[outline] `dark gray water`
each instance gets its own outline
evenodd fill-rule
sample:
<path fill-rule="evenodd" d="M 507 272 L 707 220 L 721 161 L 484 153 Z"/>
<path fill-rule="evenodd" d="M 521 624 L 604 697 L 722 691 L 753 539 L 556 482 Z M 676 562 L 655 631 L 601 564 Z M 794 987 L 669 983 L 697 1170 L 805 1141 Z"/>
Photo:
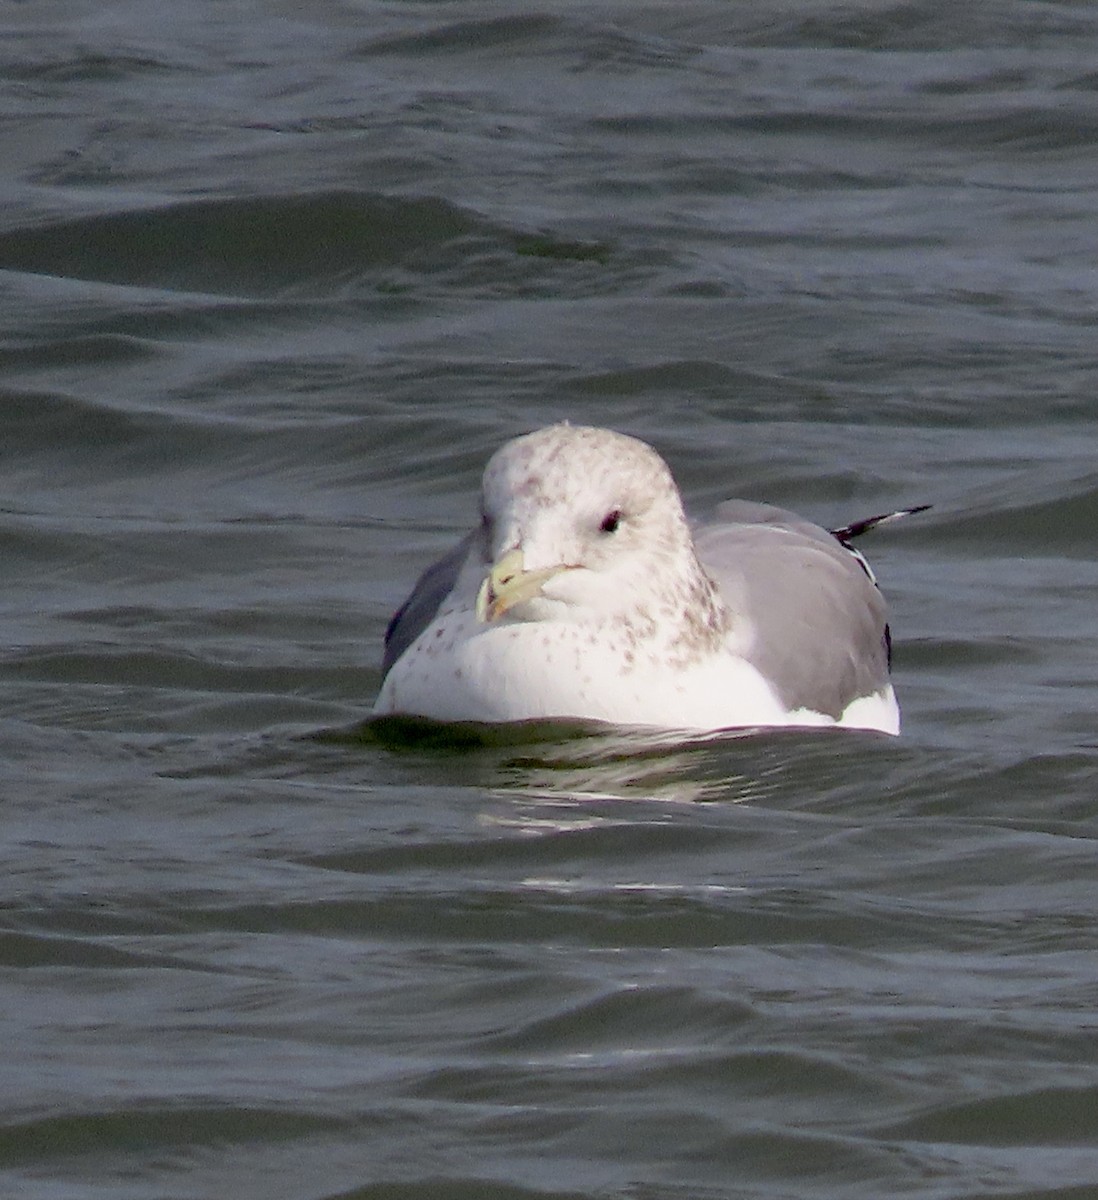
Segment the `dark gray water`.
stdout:
<path fill-rule="evenodd" d="M 634 1200 L 1086 1199 L 1098 1194 L 1098 564 L 1098 6 L 1025 0 L 550 5 L 37 1 L 5 6 L 0 77 L 0 605 L 0 1195 L 50 1200 L 623 1198 Z M 645 436 L 666 455 L 696 510 L 732 495 L 777 502 L 831 525 L 909 503 L 936 507 L 865 544 L 892 605 L 904 738 L 786 733 L 653 748 L 613 736 L 522 745 L 392 745 L 348 734 L 370 711 L 386 619 L 422 566 L 471 520 L 482 462 L 505 437 L 563 416 Z"/>

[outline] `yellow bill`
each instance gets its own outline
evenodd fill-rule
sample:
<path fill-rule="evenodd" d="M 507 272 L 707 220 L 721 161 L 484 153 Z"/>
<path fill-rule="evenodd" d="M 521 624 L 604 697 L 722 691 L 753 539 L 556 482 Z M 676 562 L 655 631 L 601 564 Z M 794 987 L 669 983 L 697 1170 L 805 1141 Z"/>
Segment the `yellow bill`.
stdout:
<path fill-rule="evenodd" d="M 501 556 L 491 568 L 482 583 L 477 595 L 476 612 L 478 619 L 485 622 L 494 621 L 512 608 L 538 595 L 546 581 L 569 568 L 561 566 L 529 571 L 524 569 L 524 557 L 521 549 L 512 549 Z"/>

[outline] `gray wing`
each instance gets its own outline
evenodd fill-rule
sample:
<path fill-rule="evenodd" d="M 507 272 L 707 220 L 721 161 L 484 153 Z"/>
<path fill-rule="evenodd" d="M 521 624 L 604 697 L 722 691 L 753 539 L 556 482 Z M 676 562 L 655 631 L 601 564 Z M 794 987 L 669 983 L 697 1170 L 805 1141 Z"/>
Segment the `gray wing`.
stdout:
<path fill-rule="evenodd" d="M 441 559 L 426 569 L 418 579 L 411 593 L 391 619 L 385 632 L 382 679 L 393 665 L 434 618 L 443 602 L 452 590 L 464 564 L 476 535 L 475 531 L 461 540 Z"/>
<path fill-rule="evenodd" d="M 889 639 L 885 601 L 858 557 L 824 529 L 778 507 L 733 500 L 718 507 L 715 520 L 694 533 L 699 558 L 733 612 L 743 613 L 753 624 L 757 635 L 745 655 L 770 681 L 782 703 L 791 708 L 806 707 L 837 718 L 853 700 L 882 690 L 889 682 Z"/>

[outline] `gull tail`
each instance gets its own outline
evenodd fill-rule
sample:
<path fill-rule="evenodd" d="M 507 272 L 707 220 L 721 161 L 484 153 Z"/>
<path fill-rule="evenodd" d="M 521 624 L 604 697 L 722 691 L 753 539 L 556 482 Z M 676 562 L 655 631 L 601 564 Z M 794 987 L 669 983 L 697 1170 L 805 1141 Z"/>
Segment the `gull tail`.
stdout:
<path fill-rule="evenodd" d="M 861 567 L 872 584 L 877 587 L 877 580 L 868 562 L 859 549 L 851 544 L 852 540 L 880 526 L 908 516 L 926 511 L 933 506 L 924 504 L 898 510 L 857 521 L 843 527 L 829 531 L 855 559 Z M 888 668 L 891 669 L 892 659 L 892 640 L 889 626 L 886 622 L 883 632 L 883 640 Z"/>
<path fill-rule="evenodd" d="M 872 583 L 877 586 L 878 581 L 866 558 L 859 549 L 850 543 L 853 539 L 879 526 L 929 509 L 932 505 L 919 505 L 864 519 L 838 529 L 834 529 L 829 531 L 856 560 Z M 886 625 L 885 638 L 891 662 L 891 651 L 889 633 Z"/>
<path fill-rule="evenodd" d="M 914 514 L 926 511 L 933 506 L 924 504 L 870 517 L 830 531 L 836 539 L 849 549 L 849 542 L 854 539 L 880 526 Z"/>

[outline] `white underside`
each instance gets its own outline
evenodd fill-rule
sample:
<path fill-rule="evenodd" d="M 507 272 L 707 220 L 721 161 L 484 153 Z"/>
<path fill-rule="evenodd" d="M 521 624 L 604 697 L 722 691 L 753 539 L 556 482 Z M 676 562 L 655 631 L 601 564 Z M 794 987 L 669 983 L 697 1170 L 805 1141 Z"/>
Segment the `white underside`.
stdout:
<path fill-rule="evenodd" d="M 619 653 L 595 637 L 593 628 L 579 623 L 504 621 L 485 625 L 470 614 L 452 613 L 428 627 L 391 668 L 375 704 L 375 715 L 414 715 L 441 721 L 503 722 L 533 719 L 578 718 L 628 725 L 690 730 L 763 727 L 831 726 L 899 733 L 899 711 L 892 688 L 855 699 L 838 718 L 808 708 L 786 709 L 758 669 L 730 651 L 674 670 L 660 662 L 641 658 L 628 665 Z"/>

